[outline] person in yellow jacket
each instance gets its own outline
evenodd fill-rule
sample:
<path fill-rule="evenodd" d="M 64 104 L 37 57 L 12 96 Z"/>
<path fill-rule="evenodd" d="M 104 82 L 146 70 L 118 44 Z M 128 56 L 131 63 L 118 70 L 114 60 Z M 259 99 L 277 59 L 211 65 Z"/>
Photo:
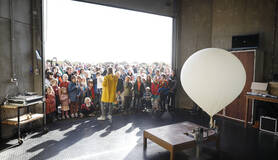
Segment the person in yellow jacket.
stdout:
<path fill-rule="evenodd" d="M 96 120 L 104 120 L 106 119 L 105 115 L 106 113 L 106 109 L 108 106 L 109 110 L 107 118 L 110 120 L 112 119 L 112 103 L 116 101 L 116 90 L 117 86 L 118 78 L 117 76 L 113 75 L 113 70 L 110 66 L 108 69 L 107 75 L 104 78 L 102 85 L 103 86 L 102 90 L 102 94 L 101 101 L 102 102 L 101 107 L 101 116 Z"/>

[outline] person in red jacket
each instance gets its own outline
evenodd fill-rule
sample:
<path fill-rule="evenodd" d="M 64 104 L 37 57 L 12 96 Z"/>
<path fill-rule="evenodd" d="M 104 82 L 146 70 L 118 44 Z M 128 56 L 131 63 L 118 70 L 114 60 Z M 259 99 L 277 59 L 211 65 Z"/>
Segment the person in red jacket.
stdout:
<path fill-rule="evenodd" d="M 160 87 L 159 81 L 159 77 L 157 76 L 155 76 L 151 86 L 151 92 L 153 96 L 153 106 L 152 110 L 155 112 L 159 110 L 159 93 L 158 91 Z"/>
<path fill-rule="evenodd" d="M 56 120 L 55 115 L 56 107 L 55 92 L 54 92 L 52 87 L 50 86 L 47 87 L 46 96 L 46 111 L 47 121 L 49 122 L 54 121 Z"/>
<path fill-rule="evenodd" d="M 56 79 L 52 79 L 50 82 L 52 87 L 55 94 L 55 99 L 56 103 L 55 108 L 56 106 L 56 111 L 55 115 L 56 113 L 56 118 L 60 119 L 59 116 L 58 111 L 58 107 L 60 104 L 59 93 L 59 89 L 60 89 L 58 85 L 58 80 Z"/>
<path fill-rule="evenodd" d="M 160 77 L 161 79 L 159 83 L 160 87 L 158 91 L 160 96 L 160 104 L 161 110 L 162 112 L 166 111 L 166 109 L 168 110 L 166 106 L 167 104 L 167 98 L 169 90 L 168 86 L 168 82 L 166 78 L 166 76 L 163 72 Z"/>
<path fill-rule="evenodd" d="M 86 97 L 84 101 L 84 104 L 81 105 L 80 112 L 80 117 L 82 118 L 83 116 L 90 117 L 95 116 L 95 114 L 93 113 L 95 110 L 94 104 L 91 102 L 91 98 L 87 97 Z"/>
<path fill-rule="evenodd" d="M 69 83 L 68 79 L 68 75 L 66 74 L 63 75 L 63 80 L 60 84 L 59 86 L 60 88 L 65 87 L 63 88 L 68 88 Z"/>

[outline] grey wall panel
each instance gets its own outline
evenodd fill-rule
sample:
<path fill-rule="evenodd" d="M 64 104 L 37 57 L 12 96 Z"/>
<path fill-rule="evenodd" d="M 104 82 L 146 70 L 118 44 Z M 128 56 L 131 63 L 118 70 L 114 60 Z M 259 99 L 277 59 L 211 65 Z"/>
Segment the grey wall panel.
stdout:
<path fill-rule="evenodd" d="M 10 53 L 10 23 L 7 19 L 7 21 L 0 20 L 0 70 L 0 75 L 1 73 L 0 80 L 0 103 L 4 99 L 7 94 L 12 94 L 16 92 L 17 88 L 14 84 L 10 83 L 9 82 L 10 77 L 11 73 L 11 69 L 10 64 L 11 64 Z M 10 126 L 2 126 L 2 133 L 0 133 L 2 138 L 8 138 L 14 134 L 12 133 L 16 133 L 14 129 L 16 129 L 14 127 Z M 16 114 L 16 112 L 12 110 L 2 110 L 1 115 L 1 119 L 12 117 Z"/>
<path fill-rule="evenodd" d="M 14 12 L 14 16 L 15 20 L 23 23 L 31 24 L 31 15 L 32 17 L 31 10 L 31 0 L 13 0 Z"/>
<path fill-rule="evenodd" d="M 139 11 L 150 13 L 167 16 L 173 16 L 173 0 L 76 0 L 86 2 L 100 4 L 115 7 Z"/>
<path fill-rule="evenodd" d="M 9 18 L 10 17 L 9 14 L 9 0 L 0 0 L 0 17 L 5 18 Z"/>
<path fill-rule="evenodd" d="M 15 23 L 15 35 L 14 50 L 15 50 L 14 54 L 15 58 L 15 72 L 18 78 L 19 83 L 19 90 L 21 93 L 25 91 L 33 91 L 33 74 L 31 73 L 32 69 L 32 41 L 31 36 L 32 38 L 31 26 L 19 23 Z"/>
<path fill-rule="evenodd" d="M 29 24 L 31 23 L 31 0 L 12 0 L 13 1 L 13 5 L 14 17 L 16 21 L 18 21 Z M 0 0 L 0 18 L 10 18 L 10 2 L 11 0 Z"/>
<path fill-rule="evenodd" d="M 0 20 L 0 61 L 0 75 L 1 73 L 0 80 L 0 102 L 6 95 L 6 94 L 10 92 L 11 88 L 12 85 L 8 83 L 11 73 L 10 60 L 10 25 L 9 21 L 2 21 Z"/>

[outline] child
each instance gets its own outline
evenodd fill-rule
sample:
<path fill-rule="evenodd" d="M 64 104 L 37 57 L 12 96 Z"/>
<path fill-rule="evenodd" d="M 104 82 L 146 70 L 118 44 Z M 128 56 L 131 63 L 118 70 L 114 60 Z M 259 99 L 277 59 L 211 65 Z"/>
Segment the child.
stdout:
<path fill-rule="evenodd" d="M 72 75 L 71 77 L 71 81 L 68 87 L 68 93 L 70 101 L 70 106 L 71 118 L 78 117 L 78 97 L 80 90 L 80 89 L 76 82 L 77 82 L 77 79 L 75 75 Z"/>
<path fill-rule="evenodd" d="M 56 119 L 54 115 L 52 114 L 56 111 L 56 107 L 55 94 L 52 87 L 50 86 L 47 87 L 46 96 L 46 111 L 47 121 L 55 121 Z"/>
<path fill-rule="evenodd" d="M 88 97 L 86 97 L 84 101 L 84 104 L 81 105 L 81 109 L 80 113 L 81 111 L 80 115 L 81 119 L 85 114 L 86 117 L 90 117 L 95 116 L 93 112 L 95 111 L 95 109 L 93 103 L 92 103 L 90 98 Z"/>
<path fill-rule="evenodd" d="M 89 79 L 88 82 L 88 87 L 87 87 L 85 92 L 85 96 L 90 98 L 92 102 L 93 100 L 94 102 L 95 97 L 94 88 L 93 80 L 91 79 Z"/>
<path fill-rule="evenodd" d="M 52 87 L 55 94 L 56 108 L 56 116 L 59 120 L 58 107 L 60 104 L 59 97 L 59 93 L 58 80 L 56 79 L 54 79 L 50 81 Z"/>
<path fill-rule="evenodd" d="M 69 83 L 68 79 L 68 75 L 66 74 L 65 73 L 62 77 L 62 81 L 59 86 L 61 89 L 63 87 L 68 88 Z"/>
<path fill-rule="evenodd" d="M 151 94 L 150 89 L 149 87 L 146 87 L 146 92 L 145 92 L 143 97 L 144 99 L 144 107 L 145 105 L 144 111 L 148 112 L 150 109 L 151 107 L 152 109 L 152 100 L 151 102 L 152 98 L 151 100 L 152 96 L 152 92 Z"/>
<path fill-rule="evenodd" d="M 155 112 L 159 110 L 159 91 L 158 93 L 159 87 L 159 77 L 156 76 L 154 79 L 154 82 L 152 83 L 151 90 L 153 97 L 153 106 L 152 110 Z"/>
<path fill-rule="evenodd" d="M 87 86 L 86 78 L 85 77 L 81 77 L 79 74 L 78 78 L 79 76 L 80 78 L 77 83 L 78 83 L 79 88 L 79 92 L 77 97 L 78 97 L 77 105 L 80 106 L 84 103 L 84 100 L 86 96 Z"/>
<path fill-rule="evenodd" d="M 124 88 L 123 95 L 124 97 L 123 102 L 124 112 L 125 114 L 128 113 L 129 108 L 131 103 L 132 97 L 132 83 L 129 81 L 131 80 L 130 76 L 126 76 L 124 84 Z"/>
<path fill-rule="evenodd" d="M 62 115 L 62 119 L 65 119 L 65 115 L 67 119 L 68 118 L 69 118 L 68 112 L 69 108 L 69 99 L 67 91 L 67 88 L 63 87 L 59 90 L 61 90 L 60 93 L 59 97 L 60 96 L 61 107 Z"/>

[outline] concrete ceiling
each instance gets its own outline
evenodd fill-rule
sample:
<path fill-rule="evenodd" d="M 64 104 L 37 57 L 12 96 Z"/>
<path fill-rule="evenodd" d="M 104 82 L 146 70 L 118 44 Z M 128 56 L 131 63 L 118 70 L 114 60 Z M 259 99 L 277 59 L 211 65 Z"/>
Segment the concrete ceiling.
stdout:
<path fill-rule="evenodd" d="M 176 0 L 75 0 L 78 1 L 85 2 L 103 5 L 120 8 L 149 13 L 166 16 L 173 17 L 174 15 L 174 1 Z"/>

